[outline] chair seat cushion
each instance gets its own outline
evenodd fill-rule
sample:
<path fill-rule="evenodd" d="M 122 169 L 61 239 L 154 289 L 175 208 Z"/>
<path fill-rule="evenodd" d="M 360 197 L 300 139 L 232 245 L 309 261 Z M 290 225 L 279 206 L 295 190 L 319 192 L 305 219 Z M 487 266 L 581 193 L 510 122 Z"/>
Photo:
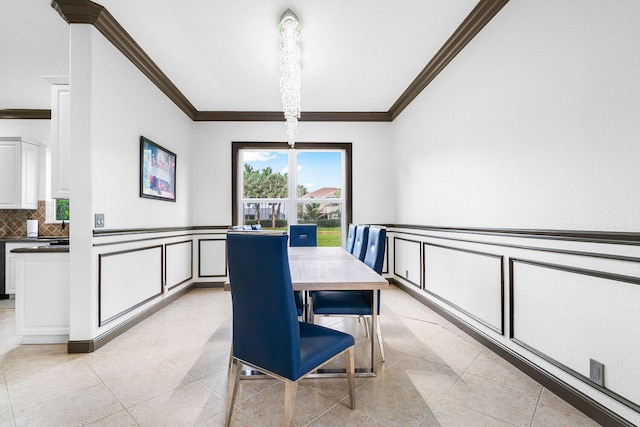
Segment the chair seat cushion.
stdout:
<path fill-rule="evenodd" d="M 314 314 L 351 315 L 371 315 L 372 303 L 372 297 L 371 292 L 349 291 L 317 291 L 312 293 L 312 305 Z"/>
<path fill-rule="evenodd" d="M 336 330 L 304 322 L 300 322 L 300 344 L 301 364 L 299 376 L 301 376 L 314 369 L 337 354 L 347 349 L 355 343 L 353 336 Z"/>

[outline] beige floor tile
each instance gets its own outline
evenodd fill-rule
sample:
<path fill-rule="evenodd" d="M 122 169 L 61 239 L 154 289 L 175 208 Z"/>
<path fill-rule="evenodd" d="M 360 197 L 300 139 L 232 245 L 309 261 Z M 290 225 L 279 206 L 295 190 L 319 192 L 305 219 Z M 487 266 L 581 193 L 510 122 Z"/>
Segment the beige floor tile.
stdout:
<path fill-rule="evenodd" d="M 232 427 L 265 427 L 259 421 L 251 417 L 238 408 L 235 408 L 233 412 Z M 224 426 L 225 417 L 226 413 L 222 412 L 209 419 L 195 425 L 197 427 L 220 427 Z"/>
<path fill-rule="evenodd" d="M 529 426 L 534 415 L 539 396 L 521 389 L 498 383 L 466 372 L 461 378 L 449 391 L 446 395 L 447 399 L 494 418 L 519 426 Z"/>
<path fill-rule="evenodd" d="M 284 418 L 284 383 L 280 381 L 277 385 L 257 394 L 246 400 L 236 404 L 242 411 L 262 424 L 266 426 L 281 426 Z M 297 392 L 294 414 L 292 422 L 293 426 L 304 426 L 325 413 L 338 403 L 325 397 L 313 388 L 300 383 Z"/>
<path fill-rule="evenodd" d="M 241 402 L 265 390 L 278 384 L 280 381 L 265 376 L 264 378 L 258 379 L 253 379 L 241 380 L 240 383 L 236 398 L 237 403 Z M 228 372 L 218 374 L 206 377 L 200 380 L 201 382 L 219 395 L 226 399 L 228 388 Z"/>
<path fill-rule="evenodd" d="M 8 391 L 4 384 L 0 388 L 0 426 L 6 424 L 6 421 L 2 420 L 13 420 L 13 412 L 9 395 Z"/>
<path fill-rule="evenodd" d="M 361 427 L 386 427 L 387 424 L 380 422 L 364 412 L 359 410 L 356 403 L 356 410 L 351 410 L 348 406 L 342 405 L 337 405 L 335 406 L 315 420 L 308 424 L 309 427 L 333 427 L 338 426 Z"/>
<path fill-rule="evenodd" d="M 466 406 L 447 399 L 434 399 L 430 401 L 430 406 L 432 413 L 427 416 L 420 425 L 420 427 L 513 427 L 513 424 L 511 424 L 483 413 L 474 410 Z M 556 427 L 562 426 L 552 426 Z"/>
<path fill-rule="evenodd" d="M 54 427 L 86 424 L 122 411 L 123 407 L 114 397 L 104 385 L 100 384 L 77 392 L 71 395 L 62 396 L 44 401 L 39 401 L 34 405 L 29 405 L 27 409 L 14 412 L 16 426 L 56 426 Z"/>
<path fill-rule="evenodd" d="M 388 378 L 393 380 L 415 388 L 425 401 L 429 402 L 431 399 L 440 397 L 448 392 L 460 378 L 457 372 L 447 366 L 411 356 L 405 356 L 400 362 L 391 367 L 385 367 L 380 372 L 380 378 Z"/>
<path fill-rule="evenodd" d="M 131 375 L 127 374 L 103 379 L 104 383 L 125 408 L 145 401 L 172 390 L 178 387 L 193 383 L 196 379 L 170 362 L 166 362 L 140 366 L 139 373 Z"/>
<path fill-rule="evenodd" d="M 108 416 L 99 420 L 94 421 L 87 424 L 87 426 L 92 427 L 138 427 L 139 425 L 131 416 L 127 411 L 124 410 L 117 413 Z"/>
<path fill-rule="evenodd" d="M 534 380 L 496 354 L 485 348 L 480 355 L 475 359 L 466 372 L 499 382 L 511 386 L 519 388 L 534 394 L 541 394 L 542 386 Z"/>
<path fill-rule="evenodd" d="M 429 350 L 422 357 L 428 360 L 448 366 L 459 371 L 463 371 L 467 369 L 480 354 L 484 347 L 476 342 L 469 342 L 467 339 L 453 333 L 441 327 L 440 331 L 424 341 Z"/>
<path fill-rule="evenodd" d="M 382 425 L 391 426 L 417 426 L 430 412 L 428 404 L 417 389 L 410 383 L 397 381 L 387 376 L 379 376 L 358 389 L 356 397 L 356 409 Z"/>
<path fill-rule="evenodd" d="M 12 380 L 6 385 L 11 398 L 13 410 L 17 412 L 28 409 L 42 402 L 73 395 L 86 389 L 102 384 L 100 380 L 86 364 L 80 360 L 73 361 L 53 366 L 46 366 L 41 369 L 31 371 L 31 375 L 20 376 L 18 380 Z"/>
<path fill-rule="evenodd" d="M 200 424 L 225 410 L 225 403 L 222 398 L 198 382 L 193 382 L 188 384 L 180 386 L 146 401 L 128 408 L 129 414 L 142 426 L 152 426 L 156 427 L 167 426 L 190 426 Z"/>
<path fill-rule="evenodd" d="M 15 336 L 15 312 L 11 309 L 0 309 L 0 426 L 47 425 L 141 426 L 174 425 L 223 426 L 227 383 L 227 367 L 231 337 L 231 294 L 220 289 L 194 289 L 160 311 L 111 341 L 94 353 L 69 356 L 64 345 L 20 345 L 20 337 Z M 356 378 L 356 410 L 348 408 L 346 379 L 303 379 L 297 394 L 294 425 L 327 426 L 497 426 L 591 426 L 595 423 L 481 345 L 455 326 L 393 285 L 382 297 L 381 322 L 387 362 L 379 365 L 378 378 Z M 232 425 L 258 427 L 281 425 L 283 417 L 284 385 L 276 379 L 241 381 Z M 356 366 L 369 366 L 371 342 L 358 318 L 319 318 L 319 323 L 353 334 L 356 338 Z M 344 368 L 343 358 L 330 363 L 327 368 Z"/>
<path fill-rule="evenodd" d="M 592 427 L 600 425 L 581 413 L 551 392 L 545 389 L 543 390 L 531 427 L 561 426 L 569 426 Z"/>

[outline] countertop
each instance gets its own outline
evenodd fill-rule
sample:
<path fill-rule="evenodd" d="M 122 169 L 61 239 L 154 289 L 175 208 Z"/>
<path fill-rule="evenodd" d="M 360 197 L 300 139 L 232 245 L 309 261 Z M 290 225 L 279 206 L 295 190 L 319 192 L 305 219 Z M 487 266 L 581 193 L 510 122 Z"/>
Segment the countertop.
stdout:
<path fill-rule="evenodd" d="M 67 236 L 61 236 L 59 237 L 44 237 L 34 238 L 18 237 L 20 238 L 12 237 L 0 237 L 0 242 L 12 243 L 35 242 L 46 242 L 62 240 L 67 240 L 70 238 Z"/>
<path fill-rule="evenodd" d="M 68 237 L 64 236 L 65 237 L 51 237 L 29 238 L 0 238 L 0 244 L 11 243 L 17 243 L 24 244 L 26 247 L 16 248 L 10 251 L 13 253 L 52 253 L 69 252 Z M 49 243 L 49 245 L 28 247 L 28 243 L 39 243 L 37 244 Z"/>
<path fill-rule="evenodd" d="M 69 245 L 56 245 L 54 246 L 46 246 L 30 247 L 18 248 L 11 250 L 11 253 L 60 253 L 69 252 Z"/>

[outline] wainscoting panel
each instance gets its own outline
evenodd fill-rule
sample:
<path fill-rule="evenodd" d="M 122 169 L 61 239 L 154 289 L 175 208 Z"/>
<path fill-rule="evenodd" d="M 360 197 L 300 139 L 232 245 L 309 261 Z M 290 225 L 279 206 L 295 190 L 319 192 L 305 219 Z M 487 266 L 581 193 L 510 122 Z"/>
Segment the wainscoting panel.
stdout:
<path fill-rule="evenodd" d="M 589 383 L 590 357 L 604 364 L 605 392 L 611 392 L 627 400 L 628 405 L 640 410 L 640 367 L 637 362 L 640 351 L 640 342 L 637 338 L 640 327 L 640 317 L 637 313 L 640 306 L 639 278 L 561 265 L 514 259 L 510 264 L 512 311 L 512 340 L 585 381 Z M 615 311 L 602 308 L 605 301 L 607 305 L 616 307 Z"/>
<path fill-rule="evenodd" d="M 165 245 L 165 256 L 166 274 L 165 285 L 169 290 L 193 278 L 193 241 L 189 240 L 181 242 L 171 243 Z"/>
<path fill-rule="evenodd" d="M 421 242 L 414 240 L 410 240 L 398 237 L 394 237 L 394 271 L 395 275 L 405 280 L 415 286 L 421 289 Z"/>
<path fill-rule="evenodd" d="M 153 246 L 129 250 L 109 253 L 99 254 L 99 325 L 101 326 L 131 311 L 152 299 L 162 294 L 163 268 L 163 246 Z"/>
<path fill-rule="evenodd" d="M 424 261 L 424 289 L 430 294 L 463 312 L 488 327 L 502 335 L 504 331 L 504 293 L 503 256 L 429 243 L 424 243 L 423 253 Z"/>
<path fill-rule="evenodd" d="M 199 255 L 199 266 L 198 277 L 219 278 L 226 277 L 227 273 L 226 264 L 226 241 L 223 237 L 219 239 L 198 239 Z"/>
<path fill-rule="evenodd" d="M 399 224 L 386 224 L 390 247 L 391 271 L 386 277 L 522 370 L 548 389 L 604 426 L 640 426 L 640 366 L 637 362 L 640 351 L 640 342 L 637 338 L 640 325 L 640 233 L 608 231 L 487 228 L 462 228 Z M 604 364 L 604 387 L 589 379 L 590 358 Z M 421 263 L 414 258 L 422 252 L 422 289 L 407 281 L 415 278 L 412 270 Z"/>

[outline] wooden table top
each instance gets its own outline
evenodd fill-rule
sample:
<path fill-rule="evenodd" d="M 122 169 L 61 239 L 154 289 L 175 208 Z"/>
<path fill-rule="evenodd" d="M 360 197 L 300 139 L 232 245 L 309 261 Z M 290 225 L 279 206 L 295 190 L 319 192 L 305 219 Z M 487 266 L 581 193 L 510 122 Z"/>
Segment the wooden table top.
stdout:
<path fill-rule="evenodd" d="M 339 247 L 290 247 L 289 252 L 289 261 L 293 286 L 294 290 L 370 290 L 385 289 L 389 287 L 388 281 L 374 271 L 358 259 Z"/>

